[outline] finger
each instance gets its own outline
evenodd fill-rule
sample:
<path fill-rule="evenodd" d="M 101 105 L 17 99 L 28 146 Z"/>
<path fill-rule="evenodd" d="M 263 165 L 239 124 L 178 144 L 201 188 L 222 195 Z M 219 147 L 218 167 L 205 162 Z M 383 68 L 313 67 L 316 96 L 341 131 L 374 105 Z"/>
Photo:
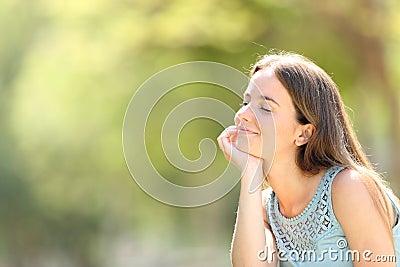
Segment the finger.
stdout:
<path fill-rule="evenodd" d="M 219 139 L 217 139 L 218 143 L 219 146 L 224 155 L 224 157 L 228 160 L 230 160 L 230 156 L 228 152 L 227 154 L 228 149 L 227 151 L 225 143 L 226 141 L 226 137 L 221 135 L 221 136 L 217 138 Z"/>
<path fill-rule="evenodd" d="M 225 131 L 230 142 L 233 143 L 236 141 L 237 134 L 237 130 L 236 126 L 231 126 L 227 128 L 226 127 Z"/>
<path fill-rule="evenodd" d="M 233 155 L 238 155 L 240 154 L 238 149 L 234 146 L 229 138 L 224 138 L 226 139 L 222 139 L 221 142 L 223 146 L 227 159 L 230 160 L 235 156 Z"/>
<path fill-rule="evenodd" d="M 235 126 L 230 126 L 228 127 L 222 131 L 220 135 L 219 135 L 217 139 L 221 138 L 225 138 L 232 134 L 232 132 L 234 132 L 236 128 Z"/>
<path fill-rule="evenodd" d="M 231 135 L 230 139 L 232 143 L 236 143 L 238 132 L 236 128 L 235 127 L 235 131 L 231 133 L 231 134 L 230 137 Z"/>
<path fill-rule="evenodd" d="M 219 142 L 225 157 L 228 161 L 230 161 L 232 152 L 232 145 L 227 138 L 221 138 Z"/>
<path fill-rule="evenodd" d="M 223 141 L 223 137 L 219 137 L 217 138 L 218 144 L 223 153 L 225 153 L 223 144 L 222 139 Z"/>
<path fill-rule="evenodd" d="M 218 139 L 217 137 L 218 144 L 223 153 L 225 158 L 230 161 L 232 156 L 232 143 L 233 143 L 232 139 L 236 139 L 237 132 L 236 128 L 237 127 L 233 125 L 228 127 L 219 135 Z"/>

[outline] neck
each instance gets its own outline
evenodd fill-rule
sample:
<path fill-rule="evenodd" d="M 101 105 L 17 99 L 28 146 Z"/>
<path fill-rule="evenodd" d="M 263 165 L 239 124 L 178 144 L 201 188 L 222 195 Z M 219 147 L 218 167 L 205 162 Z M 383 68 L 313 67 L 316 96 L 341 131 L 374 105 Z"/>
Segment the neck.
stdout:
<path fill-rule="evenodd" d="M 315 194 L 318 187 L 325 172 L 325 170 L 320 171 L 318 174 L 310 176 L 306 176 L 297 165 L 293 164 L 293 161 L 289 161 L 284 163 L 279 163 L 275 161 L 268 175 L 268 182 L 277 196 L 279 205 L 280 212 L 286 217 L 294 217 L 299 214 L 304 210 Z"/>

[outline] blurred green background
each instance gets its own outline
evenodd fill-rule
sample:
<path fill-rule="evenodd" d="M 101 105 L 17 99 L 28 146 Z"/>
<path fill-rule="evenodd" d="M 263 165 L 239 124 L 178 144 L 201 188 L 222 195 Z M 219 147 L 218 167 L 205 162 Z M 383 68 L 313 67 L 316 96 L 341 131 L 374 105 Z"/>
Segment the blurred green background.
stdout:
<path fill-rule="evenodd" d="M 296 0 L 201 0 L 127 0 L 117 1 L 105 0 L 69 1 L 39 0 L 35 1 L 1 0 L 0 5 L 0 167 L 0 267 L 45 266 L 229 266 L 229 252 L 238 197 L 237 187 L 221 200 L 203 207 L 187 209 L 165 205 L 146 195 L 132 179 L 126 167 L 122 150 L 122 124 L 125 110 L 136 89 L 150 76 L 167 67 L 187 61 L 206 60 L 227 64 L 246 73 L 257 57 L 272 48 L 298 52 L 311 58 L 331 74 L 339 87 L 362 144 L 379 171 L 383 172 L 396 193 L 400 193 L 400 162 L 397 155 L 400 149 L 400 2 L 396 0 L 314 1 Z M 221 128 L 199 122 L 192 125 L 182 136 L 181 144 L 185 153 L 196 156 L 198 149 L 189 136 L 195 132 L 196 136 L 216 138 Z M 237 100 L 228 95 L 225 100 L 231 106 L 238 104 Z M 182 99 L 188 99 L 184 90 L 180 92 Z M 166 165 L 161 167 L 166 175 L 169 171 Z M 221 92 L 214 97 L 225 99 Z M 156 132 L 153 138 L 160 138 Z"/>

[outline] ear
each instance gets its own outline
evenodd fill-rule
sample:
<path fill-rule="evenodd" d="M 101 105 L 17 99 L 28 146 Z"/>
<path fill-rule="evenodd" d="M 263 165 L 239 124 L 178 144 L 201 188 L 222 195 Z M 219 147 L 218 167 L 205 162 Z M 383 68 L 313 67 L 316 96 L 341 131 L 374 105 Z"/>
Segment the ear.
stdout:
<path fill-rule="evenodd" d="M 301 146 L 309 142 L 309 141 L 313 135 L 316 129 L 316 128 L 314 125 L 310 124 L 306 124 L 304 125 L 300 125 L 298 129 L 298 134 L 296 138 L 295 143 L 297 146 Z"/>

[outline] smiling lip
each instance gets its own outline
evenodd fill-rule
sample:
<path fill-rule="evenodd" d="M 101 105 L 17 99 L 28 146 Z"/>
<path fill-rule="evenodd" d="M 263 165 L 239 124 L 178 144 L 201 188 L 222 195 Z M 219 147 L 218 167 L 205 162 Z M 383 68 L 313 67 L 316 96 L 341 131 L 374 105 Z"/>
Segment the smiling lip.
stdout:
<path fill-rule="evenodd" d="M 248 129 L 242 128 L 238 128 L 238 130 L 237 130 L 239 134 L 258 134 L 258 133 Z"/>

